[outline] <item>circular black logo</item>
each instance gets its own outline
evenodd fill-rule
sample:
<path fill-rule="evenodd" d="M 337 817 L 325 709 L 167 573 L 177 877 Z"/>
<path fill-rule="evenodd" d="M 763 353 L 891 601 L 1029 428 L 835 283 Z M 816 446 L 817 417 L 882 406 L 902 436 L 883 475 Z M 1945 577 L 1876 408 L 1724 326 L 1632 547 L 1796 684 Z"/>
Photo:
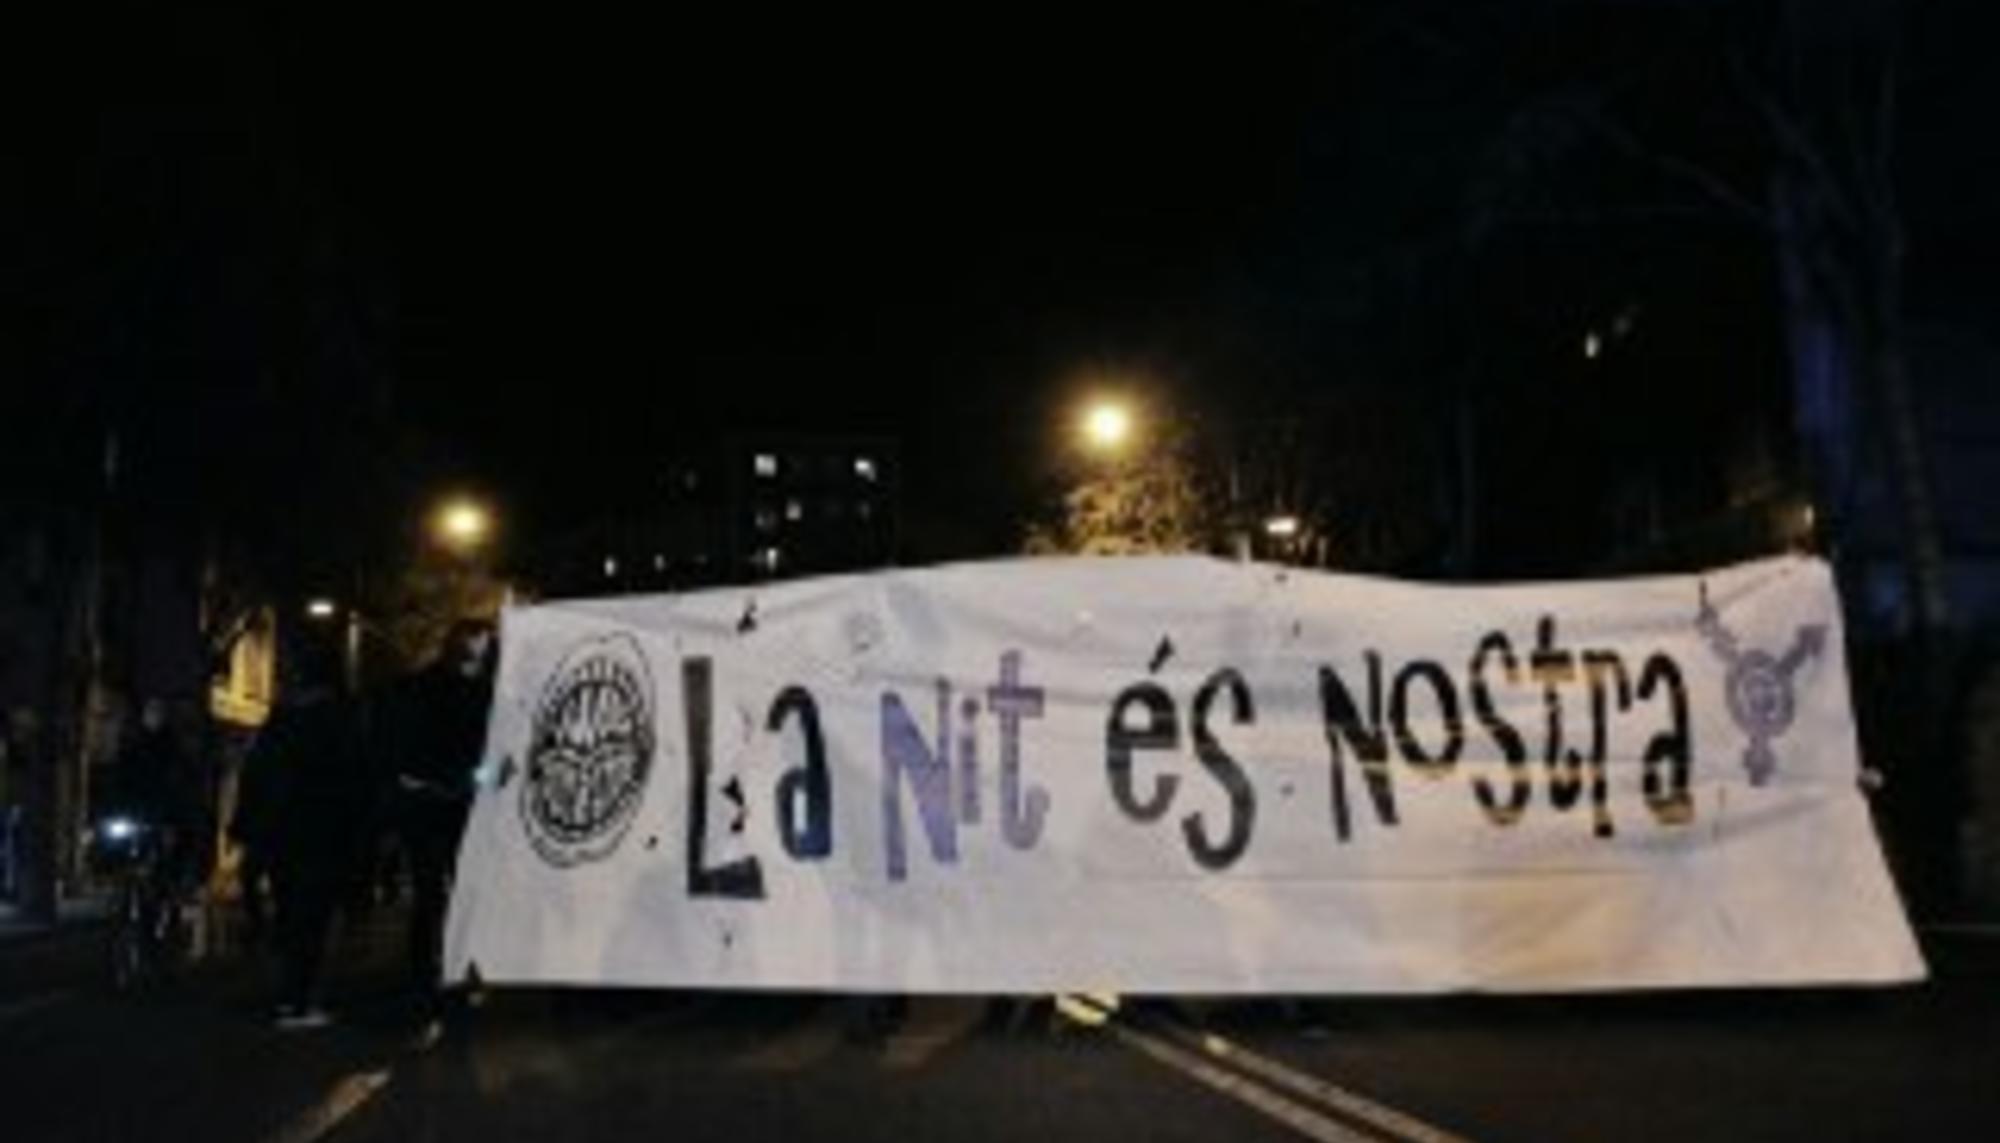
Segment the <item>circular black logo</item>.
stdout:
<path fill-rule="evenodd" d="M 602 859 L 616 849 L 641 804 L 654 753 L 653 683 L 640 646 L 630 636 L 614 635 L 584 641 L 563 657 L 545 687 L 533 717 L 520 799 L 521 817 L 530 842 L 544 861 L 564 867 Z"/>

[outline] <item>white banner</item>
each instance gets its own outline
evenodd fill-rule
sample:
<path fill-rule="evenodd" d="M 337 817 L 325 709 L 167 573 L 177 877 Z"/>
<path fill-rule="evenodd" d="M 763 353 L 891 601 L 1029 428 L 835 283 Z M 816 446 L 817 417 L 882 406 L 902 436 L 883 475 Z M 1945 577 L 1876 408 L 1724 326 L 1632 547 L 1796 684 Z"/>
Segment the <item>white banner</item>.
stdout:
<path fill-rule="evenodd" d="M 492 981 L 997 993 L 1092 989 L 1155 993 L 1430 992 L 1911 981 L 1924 973 L 1862 799 L 1837 596 L 1823 563 L 1779 558 L 1697 576 L 1463 589 L 1178 557 L 1004 561 L 666 596 L 549 604 L 509 611 L 480 792 L 462 852 L 448 931 L 448 972 Z"/>

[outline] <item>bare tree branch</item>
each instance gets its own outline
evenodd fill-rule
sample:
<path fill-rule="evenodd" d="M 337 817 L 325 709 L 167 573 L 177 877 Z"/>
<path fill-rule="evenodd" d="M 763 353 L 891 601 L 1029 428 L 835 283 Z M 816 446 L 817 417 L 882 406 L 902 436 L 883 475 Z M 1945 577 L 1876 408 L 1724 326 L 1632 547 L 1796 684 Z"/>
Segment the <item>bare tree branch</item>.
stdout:
<path fill-rule="evenodd" d="M 1761 227 L 1768 226 L 1770 221 L 1768 214 L 1719 175 L 1694 161 L 1649 147 L 1623 126 L 1595 107 L 1581 110 L 1583 121 L 1621 152 L 1631 158 L 1645 163 L 1693 187 L 1717 205 L 1742 220 Z"/>
<path fill-rule="evenodd" d="M 1731 54 L 1731 69 L 1744 95 L 1757 109 L 1783 150 L 1811 172 L 1823 191 L 1826 202 L 1840 222 L 1853 233 L 1861 233 L 1859 216 L 1842 191 L 1842 181 L 1799 123 L 1751 76 L 1739 57 Z"/>
<path fill-rule="evenodd" d="M 1845 186 L 1850 190 L 1855 204 L 1857 221 L 1870 221 L 1876 208 L 1868 171 L 1871 164 L 1872 138 L 1872 115 L 1862 110 L 1861 80 L 1842 75 L 1839 91 L 1826 99 L 1835 121 L 1831 130 L 1821 132 L 1826 150 L 1831 155 L 1838 147 L 1845 155 Z"/>
<path fill-rule="evenodd" d="M 1836 260 L 1827 242 L 1807 239 L 1795 244 L 1806 256 L 1811 274 L 1819 282 L 1818 293 L 1833 305 L 1843 326 L 1851 331 L 1869 328 L 1852 277 L 1852 269 Z"/>
<path fill-rule="evenodd" d="M 1500 225 L 1534 227 L 1603 226 L 1616 227 L 1648 222 L 1684 220 L 1714 219 L 1715 214 L 1712 208 L 1681 203 L 1662 203 L 1598 208 L 1570 207 L 1540 211 L 1517 210 L 1496 213 L 1491 220 Z"/>
<path fill-rule="evenodd" d="M 1460 60 L 1467 53 L 1463 42 L 1440 32 L 1431 26 L 1421 23 L 1392 5 L 1375 10 L 1372 14 L 1379 27 L 1425 49 L 1441 59 Z"/>
<path fill-rule="evenodd" d="M 1893 44 L 1886 50 L 1877 107 L 1873 161 L 1866 177 L 1873 183 L 1879 216 L 1890 226 L 1894 253 L 1900 255 L 1902 242 L 1899 212 L 1894 178 L 1895 130 L 1900 86 L 1896 50 Z"/>

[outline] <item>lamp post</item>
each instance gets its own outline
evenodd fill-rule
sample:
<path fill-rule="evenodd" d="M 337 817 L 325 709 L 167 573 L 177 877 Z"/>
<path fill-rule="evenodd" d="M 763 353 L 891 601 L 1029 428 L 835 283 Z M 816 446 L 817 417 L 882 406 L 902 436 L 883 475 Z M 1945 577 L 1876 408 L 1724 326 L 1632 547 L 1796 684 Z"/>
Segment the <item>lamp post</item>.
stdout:
<path fill-rule="evenodd" d="M 1101 468 L 1096 477 L 1147 476 L 1156 460 L 1162 468 L 1177 466 L 1176 474 L 1195 489 L 1198 538 L 1189 537 L 1205 551 L 1220 551 L 1240 562 L 1251 562 L 1260 546 L 1284 553 L 1288 560 L 1309 560 L 1324 552 L 1325 539 L 1314 500 L 1298 467 L 1300 421 L 1290 416 L 1245 421 L 1192 412 L 1171 413 L 1162 405 L 1103 391 L 1073 408 L 1074 449 Z"/>
<path fill-rule="evenodd" d="M 1101 398 L 1086 405 L 1079 422 L 1082 441 L 1089 452 L 1101 458 L 1112 459 L 1124 453 L 1131 444 L 1136 433 L 1136 420 L 1134 412 L 1128 403 L 1114 398 Z"/>
<path fill-rule="evenodd" d="M 455 497 L 442 502 L 432 517 L 432 535 L 442 546 L 461 554 L 469 554 L 483 547 L 490 537 L 493 529 L 492 516 L 488 509 L 477 501 L 464 497 Z"/>
<path fill-rule="evenodd" d="M 463 494 L 444 498 L 434 506 L 428 519 L 426 539 L 431 547 L 445 556 L 441 566 L 432 565 L 444 575 L 447 590 L 443 614 L 427 608 L 426 623 L 441 621 L 446 628 L 456 620 L 490 613 L 496 588 L 502 603 L 512 595 L 509 587 L 495 578 L 496 542 L 501 523 L 495 511 L 483 500 Z"/>
<path fill-rule="evenodd" d="M 304 611 L 308 620 L 317 624 L 330 624 L 338 620 L 341 624 L 340 631 L 343 679 L 349 695 L 359 693 L 361 681 L 361 661 L 363 629 L 365 621 L 358 604 L 349 604 L 344 608 L 335 600 L 325 597 L 315 597 L 307 601 Z"/>
<path fill-rule="evenodd" d="M 1082 405 L 1076 423 L 1082 451 L 1103 464 L 1133 459 L 1144 426 L 1131 401 L 1115 396 L 1100 396 Z M 1228 434 L 1217 435 L 1197 422 L 1183 427 L 1184 434 L 1197 440 L 1208 436 L 1210 448 L 1221 444 L 1226 498 L 1221 521 L 1231 556 L 1246 563 L 1252 556 L 1252 532 L 1257 523 L 1245 509 L 1234 439 Z M 1169 449 L 1176 435 L 1171 424 L 1159 434 Z"/>

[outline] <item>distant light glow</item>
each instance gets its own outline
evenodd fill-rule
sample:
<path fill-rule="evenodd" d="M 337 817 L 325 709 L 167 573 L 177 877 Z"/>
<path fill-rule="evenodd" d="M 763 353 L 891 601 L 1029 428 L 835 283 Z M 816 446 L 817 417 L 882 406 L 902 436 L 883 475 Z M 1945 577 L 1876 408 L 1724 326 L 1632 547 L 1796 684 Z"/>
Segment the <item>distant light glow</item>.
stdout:
<path fill-rule="evenodd" d="M 132 818 L 121 816 L 114 816 L 104 822 L 103 831 L 107 839 L 114 842 L 130 840 L 138 833 L 138 825 Z"/>
<path fill-rule="evenodd" d="M 1586 332 L 1583 347 L 1584 356 L 1588 359 L 1595 360 L 1602 354 L 1602 341 L 1600 336 L 1594 329 Z"/>
<path fill-rule="evenodd" d="M 309 601 L 306 606 L 306 613 L 311 619 L 322 620 L 333 618 L 336 612 L 336 606 L 333 601 L 323 598 L 316 598 Z"/>
<path fill-rule="evenodd" d="M 612 579 L 617 577 L 619 570 L 619 562 L 615 556 L 607 555 L 603 561 L 602 567 L 605 578 Z"/>
<path fill-rule="evenodd" d="M 1296 536 L 1300 529 L 1300 523 L 1298 517 L 1291 515 L 1278 515 L 1265 520 L 1265 530 L 1268 535 L 1277 538 L 1290 538 Z"/>
<path fill-rule="evenodd" d="M 864 456 L 854 458 L 853 467 L 855 476 L 863 481 L 872 482 L 877 480 L 878 474 L 875 462 L 872 458 Z"/>
<path fill-rule="evenodd" d="M 1784 538 L 1788 545 L 1798 550 L 1810 550 L 1814 544 L 1818 520 L 1815 506 L 1809 502 L 1802 502 L 1794 509 L 1788 524 L 1790 534 Z"/>
<path fill-rule="evenodd" d="M 767 478 L 775 477 L 778 472 L 778 458 L 773 454 L 760 452 L 753 457 L 753 471 L 756 476 Z"/>
<path fill-rule="evenodd" d="M 485 508 L 471 500 L 457 499 L 445 503 L 437 514 L 436 525 L 439 536 L 448 544 L 460 548 L 471 548 L 480 544 L 487 538 L 492 526 L 491 517 Z"/>
<path fill-rule="evenodd" d="M 1122 447 L 1132 436 L 1133 420 L 1131 411 L 1122 404 L 1110 401 L 1101 401 L 1088 408 L 1083 419 L 1083 430 L 1086 441 L 1094 448 L 1103 451 L 1111 451 Z"/>

